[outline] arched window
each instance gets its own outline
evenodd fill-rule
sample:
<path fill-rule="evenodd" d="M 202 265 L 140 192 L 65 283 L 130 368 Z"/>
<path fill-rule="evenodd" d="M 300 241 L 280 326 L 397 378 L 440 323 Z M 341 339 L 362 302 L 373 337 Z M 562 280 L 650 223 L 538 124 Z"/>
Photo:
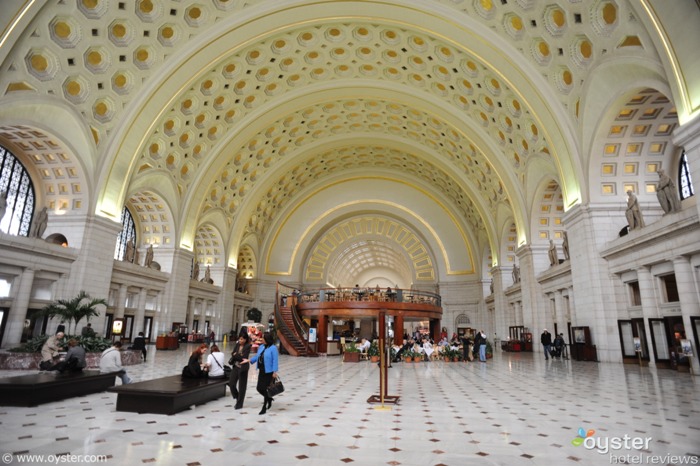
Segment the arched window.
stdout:
<path fill-rule="evenodd" d="M 694 195 L 694 191 L 692 183 L 691 175 L 686 153 L 684 149 L 681 157 L 679 169 L 680 190 L 681 200 L 685 199 Z"/>
<path fill-rule="evenodd" d="M 8 234 L 22 236 L 28 236 L 34 212 L 35 202 L 35 195 L 30 176 L 20 161 L 4 147 L 0 146 L 0 194 L 3 198 L 0 203 L 0 230 Z"/>
<path fill-rule="evenodd" d="M 121 217 L 122 230 L 117 237 L 114 259 L 119 260 L 123 260 L 125 255 L 127 243 L 133 239 L 136 245 L 136 237 L 135 224 L 132 215 L 125 205 Z"/>

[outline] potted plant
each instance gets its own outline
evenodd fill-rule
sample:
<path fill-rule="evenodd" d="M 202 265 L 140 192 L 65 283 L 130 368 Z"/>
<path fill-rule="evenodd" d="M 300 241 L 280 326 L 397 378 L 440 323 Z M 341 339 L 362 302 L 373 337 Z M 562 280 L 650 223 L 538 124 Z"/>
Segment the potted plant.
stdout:
<path fill-rule="evenodd" d="M 492 346 L 489 340 L 487 338 L 486 343 L 486 358 L 489 359 L 493 357 L 493 351 Z"/>
<path fill-rule="evenodd" d="M 452 361 L 454 356 L 455 350 L 452 350 L 450 347 L 446 346 L 442 350 L 441 354 L 445 362 L 450 362 Z"/>
<path fill-rule="evenodd" d="M 359 349 L 354 342 L 349 342 L 346 346 L 345 350 L 343 354 L 343 362 L 360 362 L 360 353 Z"/>
<path fill-rule="evenodd" d="M 84 318 L 89 322 L 91 318 L 99 315 L 99 311 L 95 308 L 99 305 L 107 306 L 106 300 L 94 298 L 84 291 L 80 291 L 78 295 L 71 299 L 60 299 L 48 305 L 41 310 L 41 314 L 53 318 L 58 316 L 63 320 L 68 321 L 69 325 L 68 329 L 69 333 L 77 329 L 78 322 Z"/>
<path fill-rule="evenodd" d="M 370 358 L 371 363 L 372 362 L 378 362 L 380 354 L 379 349 L 378 341 L 374 340 L 371 344 L 369 348 L 367 353 Z"/>
<path fill-rule="evenodd" d="M 406 350 L 408 351 L 404 351 L 403 355 L 404 361 L 405 362 L 409 363 L 413 361 L 414 354 L 412 350 Z"/>

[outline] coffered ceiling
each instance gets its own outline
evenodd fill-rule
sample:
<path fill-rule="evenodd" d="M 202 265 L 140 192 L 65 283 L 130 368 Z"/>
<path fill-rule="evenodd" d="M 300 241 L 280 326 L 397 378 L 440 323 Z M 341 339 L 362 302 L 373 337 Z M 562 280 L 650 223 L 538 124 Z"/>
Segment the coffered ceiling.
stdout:
<path fill-rule="evenodd" d="M 92 211 L 117 220 L 124 204 L 141 216 L 142 242 L 183 247 L 204 255 L 208 263 L 236 264 L 239 258 L 258 274 L 283 218 L 319 187 L 344 178 L 401 179 L 452 215 L 464 241 L 459 254 L 490 254 L 494 263 L 507 251 L 543 236 L 555 238 L 562 225 L 543 227 L 539 200 L 543 191 L 554 192 L 559 213 L 597 193 L 600 186 L 588 186 L 589 156 L 579 135 L 587 134 L 580 117 L 585 107 L 607 96 L 592 96 L 586 82 L 609 60 L 634 58 L 660 64 L 658 33 L 647 26 L 654 5 L 611 0 L 583 1 L 488 0 L 452 1 L 271 1 L 202 0 L 198 2 L 77 0 L 52 2 L 15 1 L 17 13 L 3 37 L 0 85 L 7 107 L 29 116 L 16 122 L 2 114 L 2 140 L 38 167 L 47 186 L 45 198 L 64 188 L 62 207 L 73 212 Z M 376 262 L 404 271 L 409 263 L 399 244 L 382 254 L 375 253 L 386 237 L 366 242 L 345 244 L 353 258 L 363 250 Z M 288 270 L 306 270 L 323 234 L 319 234 Z M 440 255 L 441 239 L 421 237 L 431 261 Z M 320 278 L 340 277 L 345 258 L 337 257 L 332 274 L 326 267 Z M 618 99 L 620 108 L 645 87 L 637 86 Z M 33 115 L 25 107 L 39 103 L 44 115 Z M 680 85 L 674 82 L 649 92 L 660 94 Z M 52 131 L 51 118 L 60 119 L 61 132 Z M 325 234 L 342 227 L 335 223 L 324 226 Z M 435 280 L 447 271 L 437 270 L 425 280 Z M 482 257 L 471 257 L 468 262 L 479 264 Z M 665 114 L 673 107 L 667 97 Z M 86 134 L 92 147 L 85 152 Z"/>

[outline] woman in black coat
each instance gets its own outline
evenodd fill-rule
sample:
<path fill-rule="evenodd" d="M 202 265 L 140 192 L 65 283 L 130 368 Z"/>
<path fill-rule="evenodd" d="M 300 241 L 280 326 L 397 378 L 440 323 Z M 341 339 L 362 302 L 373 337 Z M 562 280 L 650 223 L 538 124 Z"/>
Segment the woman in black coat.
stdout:
<path fill-rule="evenodd" d="M 247 387 L 247 381 L 249 368 L 249 364 L 242 364 L 241 362 L 248 359 L 250 354 L 251 348 L 250 339 L 247 332 L 240 335 L 237 342 L 234 346 L 230 362 L 232 369 L 229 380 L 229 385 L 232 396 L 236 401 L 235 409 L 242 409 Z"/>
<path fill-rule="evenodd" d="M 188 361 L 188 365 L 183 368 L 182 377 L 195 378 L 207 377 L 207 372 L 202 369 L 201 364 L 202 364 L 201 359 L 202 354 L 207 350 L 207 344 L 202 344 L 193 351 Z"/>

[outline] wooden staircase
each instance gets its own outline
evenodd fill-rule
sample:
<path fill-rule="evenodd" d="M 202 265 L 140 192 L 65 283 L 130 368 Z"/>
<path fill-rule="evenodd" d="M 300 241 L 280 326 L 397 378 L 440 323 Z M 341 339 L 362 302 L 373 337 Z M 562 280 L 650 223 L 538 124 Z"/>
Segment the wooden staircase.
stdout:
<path fill-rule="evenodd" d="M 290 355 L 297 356 L 315 357 L 319 355 L 309 346 L 307 341 L 301 333 L 299 329 L 299 325 L 295 323 L 295 317 L 298 322 L 299 318 L 295 314 L 297 310 L 293 307 L 288 307 L 276 306 L 277 333 L 281 343 Z"/>

